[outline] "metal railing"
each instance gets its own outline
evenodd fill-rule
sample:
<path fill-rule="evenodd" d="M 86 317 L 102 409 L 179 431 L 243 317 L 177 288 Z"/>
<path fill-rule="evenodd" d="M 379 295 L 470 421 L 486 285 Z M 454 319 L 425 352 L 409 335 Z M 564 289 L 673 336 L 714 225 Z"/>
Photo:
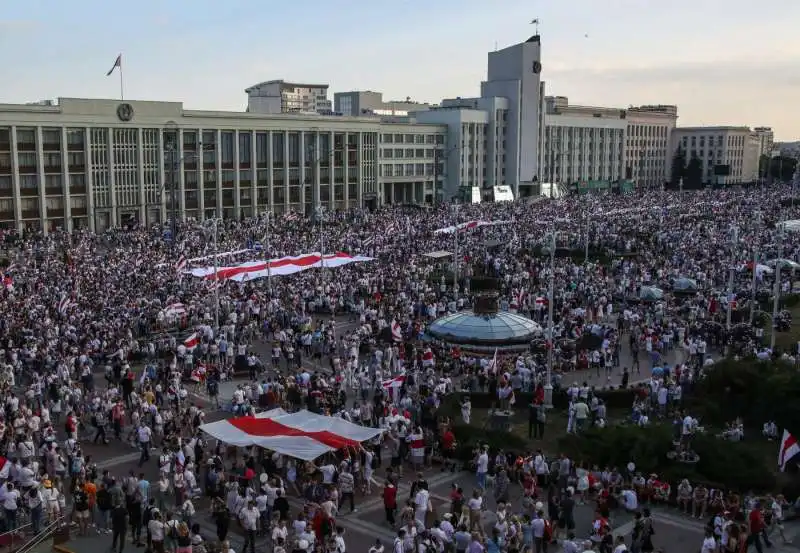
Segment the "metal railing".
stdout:
<path fill-rule="evenodd" d="M 19 549 L 15 553 L 29 553 L 46 541 L 53 538 L 53 535 L 61 528 L 68 523 L 66 515 L 60 517 L 43 528 L 30 540 Z"/>
<path fill-rule="evenodd" d="M 7 546 L 9 551 L 13 551 L 15 542 L 22 541 L 26 540 L 24 536 L 18 536 L 18 532 L 32 526 L 32 523 L 29 523 L 18 526 L 16 529 L 0 533 L 0 547 L 4 546 L 3 542 L 6 540 L 2 539 L 7 536 L 11 539 Z"/>

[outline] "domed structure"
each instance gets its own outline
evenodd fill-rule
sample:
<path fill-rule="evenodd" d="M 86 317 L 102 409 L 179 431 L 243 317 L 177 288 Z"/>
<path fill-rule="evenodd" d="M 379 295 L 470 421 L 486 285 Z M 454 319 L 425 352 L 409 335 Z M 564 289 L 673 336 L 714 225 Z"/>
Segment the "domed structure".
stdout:
<path fill-rule="evenodd" d="M 539 324 L 521 315 L 509 312 L 501 312 L 498 308 L 498 296 L 495 279 L 473 277 L 469 283 L 474 295 L 473 309 L 443 316 L 435 320 L 427 329 L 427 333 L 434 338 L 448 344 L 459 345 L 463 350 L 484 353 L 493 353 L 495 349 L 502 351 L 523 351 L 528 349 L 532 340 L 541 334 L 542 329 Z"/>

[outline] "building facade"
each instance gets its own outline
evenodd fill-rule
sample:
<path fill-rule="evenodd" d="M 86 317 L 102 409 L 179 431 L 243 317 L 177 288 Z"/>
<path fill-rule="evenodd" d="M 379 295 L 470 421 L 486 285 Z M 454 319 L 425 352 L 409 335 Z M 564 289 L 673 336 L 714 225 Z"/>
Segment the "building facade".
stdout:
<path fill-rule="evenodd" d="M 146 224 L 166 220 L 174 211 L 179 218 L 246 217 L 268 210 L 278 214 L 289 211 L 309 213 L 318 205 L 330 210 L 375 205 L 387 201 L 424 201 L 434 190 L 433 149 L 446 147 L 447 127 L 435 125 L 385 125 L 375 118 L 328 117 L 316 115 L 278 115 L 184 110 L 181 103 L 75 99 L 63 98 L 55 105 L 0 105 L 0 227 L 22 229 L 87 228 L 99 231 L 135 220 Z M 402 180 L 395 157 L 380 162 L 379 143 L 391 134 L 393 147 L 403 138 Z M 390 171 L 381 165 L 392 167 L 386 195 L 380 173 Z"/>
<path fill-rule="evenodd" d="M 673 130 L 672 152 L 683 152 L 686 165 L 695 157 L 701 162 L 703 182 L 710 184 L 734 184 L 756 182 L 759 176 L 760 139 L 747 127 L 714 126 L 710 127 L 678 127 Z"/>
<path fill-rule="evenodd" d="M 371 115 L 382 116 L 406 116 L 411 112 L 420 111 L 430 108 L 429 104 L 413 102 L 409 97 L 402 101 L 383 101 L 383 93 L 371 91 L 352 91 L 346 92 L 334 93 L 334 112 L 344 116 L 367 116 Z"/>
<path fill-rule="evenodd" d="M 775 148 L 774 133 L 770 127 L 757 127 L 752 130 L 759 143 L 759 156 L 765 156 L 772 157 Z"/>
<path fill-rule="evenodd" d="M 655 189 L 661 187 L 670 180 L 673 158 L 672 133 L 676 126 L 678 115 L 676 105 L 645 105 L 636 107 L 629 107 L 626 111 L 627 130 L 626 135 L 626 177 L 635 181 L 637 187 Z"/>
<path fill-rule="evenodd" d="M 248 103 L 247 112 L 252 113 L 263 114 L 304 113 L 331 114 L 332 110 L 331 102 L 328 98 L 328 84 L 312 84 L 292 83 L 281 80 L 272 80 L 260 83 L 250 87 L 245 90 L 248 96 Z"/>
<path fill-rule="evenodd" d="M 626 179 L 626 137 L 627 123 L 625 110 L 598 107 L 570 106 L 567 97 L 547 97 L 545 101 L 545 130 L 542 144 L 543 160 L 542 182 L 562 184 L 569 184 L 581 181 L 618 181 Z"/>
<path fill-rule="evenodd" d="M 442 161 L 448 137 L 445 129 L 438 125 L 429 125 L 413 123 L 392 123 L 386 122 L 381 124 L 381 134 L 379 140 L 379 179 L 382 192 L 381 203 L 410 204 L 432 204 L 437 198 L 437 190 L 441 190 L 444 182 L 448 181 L 448 168 Z M 438 162 L 439 168 L 434 167 Z"/>

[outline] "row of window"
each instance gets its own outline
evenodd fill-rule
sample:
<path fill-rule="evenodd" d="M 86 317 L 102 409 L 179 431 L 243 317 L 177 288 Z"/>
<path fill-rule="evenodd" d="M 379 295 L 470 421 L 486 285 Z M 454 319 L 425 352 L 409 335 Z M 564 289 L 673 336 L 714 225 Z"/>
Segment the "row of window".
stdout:
<path fill-rule="evenodd" d="M 440 145 L 445 143 L 445 137 L 441 134 L 405 134 L 397 133 L 393 134 L 387 133 L 381 134 L 381 142 L 385 144 L 427 144 L 431 145 L 435 144 Z"/>

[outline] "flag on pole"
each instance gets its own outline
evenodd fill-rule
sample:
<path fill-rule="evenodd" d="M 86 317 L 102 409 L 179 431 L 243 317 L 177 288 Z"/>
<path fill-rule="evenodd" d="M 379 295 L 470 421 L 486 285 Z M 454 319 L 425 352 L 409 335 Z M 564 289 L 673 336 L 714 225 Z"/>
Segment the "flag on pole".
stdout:
<path fill-rule="evenodd" d="M 111 69 L 107 72 L 106 76 L 111 76 L 115 69 L 119 68 L 120 70 L 121 68 L 121 54 L 119 54 L 116 59 Z"/>
<path fill-rule="evenodd" d="M 403 338 L 402 329 L 397 321 L 392 321 L 391 326 L 391 333 L 393 341 L 398 342 L 402 342 Z"/>
<path fill-rule="evenodd" d="M 779 453 L 778 464 L 781 471 L 784 472 L 789 463 L 800 456 L 800 446 L 798 443 L 796 438 L 786 430 L 784 430 L 783 437 L 781 441 Z"/>
<path fill-rule="evenodd" d="M 375 240 L 375 236 L 370 236 L 362 240 L 362 247 L 368 247 L 372 246 Z"/>
<path fill-rule="evenodd" d="M 187 259 L 185 255 L 181 255 L 175 265 L 176 272 L 180 273 L 181 272 L 185 269 L 188 263 Z"/>

